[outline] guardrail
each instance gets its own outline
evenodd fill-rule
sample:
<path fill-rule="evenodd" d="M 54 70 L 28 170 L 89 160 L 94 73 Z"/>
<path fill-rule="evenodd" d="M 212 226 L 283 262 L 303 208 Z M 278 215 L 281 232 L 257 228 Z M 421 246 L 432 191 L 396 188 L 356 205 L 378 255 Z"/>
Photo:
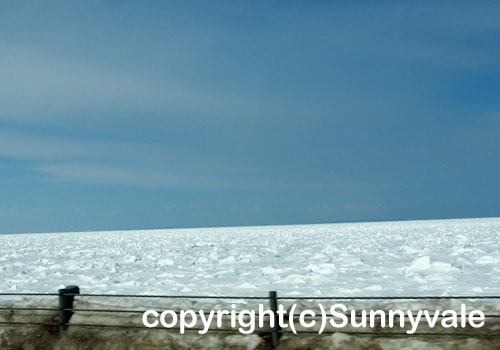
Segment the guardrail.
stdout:
<path fill-rule="evenodd" d="M 74 308 L 75 298 L 81 297 L 102 298 L 161 298 L 190 300 L 199 299 L 234 300 L 267 300 L 274 319 L 274 327 L 270 328 L 266 333 L 272 348 L 277 347 L 283 334 L 294 333 L 290 330 L 281 329 L 278 323 L 278 306 L 280 300 L 309 300 L 313 301 L 326 300 L 373 301 L 434 300 L 499 300 L 500 296 L 367 296 L 363 297 L 341 296 L 296 296 L 279 297 L 277 291 L 270 291 L 267 296 L 248 296 L 166 295 L 148 295 L 80 293 L 79 287 L 71 285 L 59 290 L 58 293 L 0 293 L 0 296 L 47 297 L 58 297 L 58 307 L 32 307 L 0 306 L 0 311 L 52 311 L 58 313 L 58 322 L 0 322 L 1 326 L 11 327 L 22 326 L 40 326 L 57 327 L 60 335 L 64 333 L 69 326 L 74 327 L 106 328 L 121 329 L 139 329 L 151 331 L 158 330 L 181 330 L 177 327 L 167 328 L 150 328 L 143 326 L 122 325 L 114 324 L 98 324 L 70 323 L 71 317 L 76 313 L 117 313 L 142 314 L 147 310 L 127 309 L 119 309 Z M 414 335 L 426 337 L 472 337 L 477 338 L 481 337 L 494 338 L 500 337 L 500 332 L 489 333 L 481 332 L 455 332 L 451 333 L 439 332 L 420 332 Z M 408 337 L 407 332 L 385 332 L 378 330 L 373 332 L 353 331 L 326 331 L 321 334 L 326 335 L 341 333 L 356 336 L 397 337 Z M 238 329 L 232 328 L 227 329 L 215 328 L 209 332 L 236 333 Z M 485 312 L 485 320 L 494 319 L 500 322 L 500 313 L 496 314 Z M 317 334 L 317 331 L 300 330 L 298 334 Z M 199 331 L 201 328 L 189 328 L 185 331 Z"/>

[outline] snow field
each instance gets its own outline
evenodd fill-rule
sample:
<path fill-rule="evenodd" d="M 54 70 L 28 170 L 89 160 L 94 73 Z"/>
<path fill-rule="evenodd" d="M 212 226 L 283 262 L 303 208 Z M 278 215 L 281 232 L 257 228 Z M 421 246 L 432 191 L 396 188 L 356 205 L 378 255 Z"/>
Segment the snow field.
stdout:
<path fill-rule="evenodd" d="M 77 284 L 83 293 L 217 295 L 235 295 L 243 298 L 234 302 L 240 306 L 251 307 L 243 296 L 266 296 L 269 290 L 277 290 L 280 296 L 329 296 L 488 295 L 500 295 L 500 218 L 484 219 L 311 225 L 108 232 L 27 234 L 0 235 L 0 292 L 55 292 L 64 285 Z M 44 344 L 53 349 L 146 349 L 150 348 L 201 349 L 266 349 L 262 339 L 256 334 L 250 336 L 214 334 L 181 336 L 170 331 L 130 331 L 71 327 L 64 337 L 58 339 L 51 329 L 40 327 L 9 328 L 0 326 L 0 349 L 35 349 L 34 344 Z M 428 339 L 420 337 L 397 339 L 358 337 L 338 333 L 331 336 L 284 336 L 279 349 L 424 349 L 428 350 L 463 349 L 498 349 L 498 338 L 458 338 Z M 137 316 L 126 314 L 109 319 L 100 315 L 78 313 L 71 321 L 75 323 L 137 323 Z M 168 305 L 156 300 L 153 308 L 227 308 L 227 301 L 208 305 L 200 300 L 171 300 Z M 147 307 L 143 299 L 140 304 L 113 298 L 113 306 L 106 301 L 80 300 L 75 307 L 114 308 Z M 55 314 L 15 313 L 1 312 L 2 321 L 29 320 L 54 322 Z M 355 308 L 381 309 L 430 307 L 416 303 L 384 303 L 377 306 L 374 302 L 356 303 Z M 25 305 L 56 305 L 56 301 L 20 300 L 7 301 L 5 296 L 2 303 L 21 303 Z M 472 307 L 499 313 L 498 304 L 466 304 Z M 460 309 L 451 301 L 444 301 L 437 305 L 444 309 Z M 500 329 L 496 323 L 489 331 L 496 332 Z"/>
<path fill-rule="evenodd" d="M 0 235 L 0 291 L 53 292 L 64 285 L 75 284 L 85 293 L 178 294 L 227 295 L 267 295 L 268 290 L 277 290 L 281 295 L 300 296 L 344 295 L 349 296 L 384 295 L 465 295 L 500 294 L 500 218 L 486 219 L 369 223 L 166 230 Z"/>

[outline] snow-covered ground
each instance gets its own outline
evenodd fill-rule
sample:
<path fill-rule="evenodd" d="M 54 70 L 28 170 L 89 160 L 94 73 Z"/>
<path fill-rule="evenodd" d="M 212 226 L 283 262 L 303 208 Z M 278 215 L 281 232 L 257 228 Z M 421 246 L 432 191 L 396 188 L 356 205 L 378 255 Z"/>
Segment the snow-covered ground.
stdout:
<path fill-rule="evenodd" d="M 353 296 L 380 295 L 500 295 L 500 218 L 482 219 L 305 225 L 104 232 L 28 234 L 0 235 L 0 292 L 54 292 L 63 285 L 78 284 L 83 293 L 112 293 L 265 296 L 269 290 L 277 290 L 281 295 L 298 296 L 344 295 Z"/>
<path fill-rule="evenodd" d="M 0 235 L 0 292 L 54 292 L 63 285 L 78 284 L 83 293 L 105 293 L 264 296 L 270 290 L 277 290 L 281 296 L 454 295 L 500 295 L 500 218 L 484 219 L 369 223 L 136 231 Z M 180 335 L 175 332 L 141 330 L 130 333 L 110 328 L 80 328 L 77 324 L 95 324 L 142 325 L 137 313 L 90 313 L 77 311 L 70 322 L 74 325 L 61 337 L 43 327 L 0 327 L 0 347 L 8 349 L 31 348 L 35 345 L 56 350 L 84 348 L 101 349 L 185 348 L 246 350 L 262 348 L 265 339 L 257 334 L 245 336 L 235 333 L 210 333 L 206 336 Z M 401 349 L 414 350 L 492 350 L 498 348 L 498 338 L 480 337 L 421 337 L 395 338 L 351 336 L 341 332 L 328 336 L 283 336 L 279 349 L 308 348 L 350 350 L 363 348 L 387 350 Z M 76 301 L 76 309 L 199 309 L 228 309 L 228 300 L 133 298 L 95 298 L 79 297 Z M 424 301 L 345 301 L 351 309 L 454 309 L 459 310 L 460 300 Z M 6 310 L 0 313 L 0 322 L 33 322 L 58 323 L 57 311 Z M 26 298 L 3 297 L 3 306 L 57 307 L 57 298 Z M 467 308 L 484 310 L 489 314 L 498 314 L 499 306 L 495 300 L 468 300 Z M 487 319 L 486 326 L 478 331 L 489 334 L 498 334 L 498 317 Z M 237 308 L 255 309 L 260 301 L 239 299 Z M 318 306 L 310 301 L 299 301 L 299 308 L 308 309 Z M 444 329 L 432 329 L 439 334 Z"/>

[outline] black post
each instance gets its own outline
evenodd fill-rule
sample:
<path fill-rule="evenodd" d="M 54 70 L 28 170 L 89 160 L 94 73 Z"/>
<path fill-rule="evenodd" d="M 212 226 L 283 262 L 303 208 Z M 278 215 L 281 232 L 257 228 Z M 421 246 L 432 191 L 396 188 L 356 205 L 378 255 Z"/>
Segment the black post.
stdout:
<path fill-rule="evenodd" d="M 275 291 L 270 291 L 269 294 L 270 308 L 273 313 L 274 321 L 274 325 L 272 328 L 271 338 L 272 340 L 272 347 L 274 348 L 278 346 L 281 335 L 281 328 L 279 324 L 277 310 L 278 312 L 278 303 L 277 292 Z"/>
<path fill-rule="evenodd" d="M 71 285 L 58 290 L 59 298 L 59 333 L 62 334 L 67 328 L 67 324 L 70 320 L 74 312 L 73 311 L 74 294 L 79 294 L 80 292 L 79 287 L 75 285 Z"/>

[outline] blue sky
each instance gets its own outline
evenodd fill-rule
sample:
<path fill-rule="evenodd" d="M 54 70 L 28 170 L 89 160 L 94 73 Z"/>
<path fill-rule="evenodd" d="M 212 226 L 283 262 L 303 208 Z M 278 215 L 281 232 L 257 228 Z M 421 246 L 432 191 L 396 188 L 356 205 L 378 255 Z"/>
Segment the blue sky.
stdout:
<path fill-rule="evenodd" d="M 500 2 L 376 2 L 222 1 L 208 2 L 50 1 L 0 2 L 0 233 L 306 223 L 500 216 Z"/>

